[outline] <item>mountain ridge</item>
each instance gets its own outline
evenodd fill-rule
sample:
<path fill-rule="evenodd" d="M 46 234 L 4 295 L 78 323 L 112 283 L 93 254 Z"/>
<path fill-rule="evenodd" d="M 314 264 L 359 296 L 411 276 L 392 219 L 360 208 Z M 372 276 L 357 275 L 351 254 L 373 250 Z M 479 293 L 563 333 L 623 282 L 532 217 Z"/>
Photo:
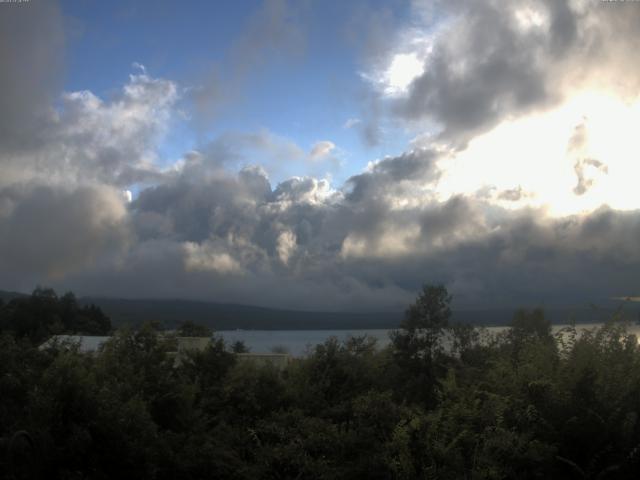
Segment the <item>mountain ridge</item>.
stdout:
<path fill-rule="evenodd" d="M 250 305 L 179 299 L 157 299 L 149 298 L 131 299 L 111 297 L 86 296 L 77 298 L 80 305 L 94 304 L 101 308 L 116 327 L 124 325 L 138 325 L 146 321 L 157 321 L 165 328 L 175 328 L 183 321 L 190 321 L 208 326 L 215 330 L 245 329 L 250 330 L 310 330 L 389 329 L 398 327 L 404 315 L 404 311 L 386 312 L 309 311 L 281 309 Z M 584 306 L 572 307 L 544 307 L 545 315 L 554 324 L 568 323 L 573 318 L 578 323 L 592 323 L 603 322 L 615 314 L 619 307 L 612 304 L 605 307 Z M 510 307 L 480 309 L 453 309 L 451 321 L 479 326 L 503 326 L 509 323 L 517 309 Z M 626 304 L 626 309 L 622 309 L 622 318 L 635 322 L 639 317 L 638 306 Z M 7 302 L 14 298 L 21 298 L 29 296 L 23 293 L 0 290 L 0 299 Z"/>

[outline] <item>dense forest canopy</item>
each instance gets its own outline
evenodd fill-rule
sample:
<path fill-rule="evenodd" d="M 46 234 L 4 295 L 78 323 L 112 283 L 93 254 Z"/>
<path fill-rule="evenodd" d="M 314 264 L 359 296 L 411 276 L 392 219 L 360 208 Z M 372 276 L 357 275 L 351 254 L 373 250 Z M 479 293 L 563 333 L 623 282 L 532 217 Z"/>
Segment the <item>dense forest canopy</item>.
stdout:
<path fill-rule="evenodd" d="M 425 286 L 386 348 L 379 349 L 372 338 L 329 339 L 303 358 L 294 358 L 284 371 L 239 362 L 229 346 L 216 336 L 205 351 L 191 353 L 177 366 L 169 353 L 175 346 L 152 325 L 119 329 L 97 354 L 85 354 L 73 348 L 36 348 L 46 332 L 108 332 L 108 320 L 91 309 L 74 309 L 73 294 L 58 297 L 49 290 L 37 290 L 30 299 L 3 305 L 0 341 L 0 433 L 5 455 L 0 460 L 7 478 L 295 479 L 544 478 L 634 478 L 640 466 L 640 355 L 637 338 L 627 333 L 624 324 L 613 321 L 579 335 L 572 325 L 554 336 L 542 310 L 516 312 L 511 329 L 494 336 L 473 327 L 450 323 L 450 296 L 443 286 Z M 195 325 L 184 324 L 185 331 L 199 333 Z M 451 347 L 443 348 L 443 337 L 452 340 Z"/>
<path fill-rule="evenodd" d="M 30 296 L 23 296 L 14 298 L 5 303 L 0 300 L 0 331 L 12 333 L 17 338 L 26 338 L 36 344 L 56 334 L 64 334 L 107 335 L 112 328 L 110 319 L 95 305 L 80 305 L 73 293 L 69 292 L 59 297 L 53 289 L 37 287 Z"/>

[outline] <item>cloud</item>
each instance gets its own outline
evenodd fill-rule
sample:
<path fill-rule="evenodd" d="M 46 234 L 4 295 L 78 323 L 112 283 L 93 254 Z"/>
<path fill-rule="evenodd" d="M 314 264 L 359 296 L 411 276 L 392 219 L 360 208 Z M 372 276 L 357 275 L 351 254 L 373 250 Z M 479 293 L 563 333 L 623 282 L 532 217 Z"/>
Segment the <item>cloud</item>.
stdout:
<path fill-rule="evenodd" d="M 3 253 L 0 259 L 0 277 L 5 282 L 14 282 L 17 278 L 22 286 L 29 280 L 40 281 L 48 277 L 61 278 L 70 273 L 94 266 L 108 258 L 117 264 L 118 255 L 124 252 L 131 239 L 125 203 L 120 192 L 115 189 L 103 186 L 83 187 L 71 190 L 41 186 L 15 187 L 0 188 L 0 204 L 4 207 L 0 215 L 0 249 Z"/>
<path fill-rule="evenodd" d="M 600 161 L 590 158 L 584 158 L 588 150 L 588 144 L 587 119 L 574 128 L 574 133 L 569 141 L 567 150 L 569 154 L 576 158 L 574 169 L 577 179 L 577 184 L 573 189 L 574 194 L 579 196 L 583 195 L 595 184 L 595 179 L 586 177 L 588 173 L 593 173 L 608 174 L 608 167 Z"/>
<path fill-rule="evenodd" d="M 362 122 L 361 121 L 361 120 L 357 118 L 348 118 L 343 125 L 343 129 L 348 129 L 352 128 Z"/>
<path fill-rule="evenodd" d="M 413 193 L 416 198 L 421 198 L 417 194 L 428 192 L 440 175 L 440 171 L 436 164 L 439 155 L 432 150 L 418 149 L 403 154 L 397 157 L 390 157 L 369 164 L 368 169 L 364 173 L 352 176 L 346 183 L 347 189 L 347 200 L 353 202 L 368 201 L 372 199 L 383 200 L 387 203 L 397 200 L 409 193 Z"/>
<path fill-rule="evenodd" d="M 312 147 L 309 153 L 309 157 L 313 160 L 319 160 L 325 158 L 330 155 L 335 148 L 336 147 L 334 143 L 329 141 L 321 141 L 315 143 Z"/>
<path fill-rule="evenodd" d="M 243 77 L 248 70 L 265 61 L 265 57 L 272 53 L 289 55 L 294 54 L 301 54 L 305 47 L 305 34 L 301 22 L 303 13 L 300 5 L 286 0 L 265 0 L 260 9 L 251 15 L 244 31 L 230 51 L 235 67 Z"/>
<path fill-rule="evenodd" d="M 62 95 L 60 109 L 29 132 L 29 141 L 22 144 L 21 150 L 0 157 L 3 173 L 0 185 L 29 181 L 56 182 L 62 184 L 81 184 L 88 181 L 95 181 L 125 187 L 137 182 L 158 179 L 158 171 L 154 163 L 157 146 L 168 126 L 172 108 L 177 98 L 177 86 L 172 82 L 142 75 L 131 75 L 120 94 L 106 102 L 89 91 L 70 92 Z"/>
<path fill-rule="evenodd" d="M 326 177 L 338 171 L 342 165 L 340 149 L 332 142 L 327 140 L 316 142 L 308 152 L 291 139 L 276 134 L 266 129 L 261 129 L 255 132 L 237 132 L 229 131 L 221 134 L 211 141 L 189 154 L 174 165 L 176 169 L 187 168 L 197 175 L 207 175 L 207 171 L 222 169 L 235 170 L 257 164 L 272 178 L 280 180 L 305 174 L 320 177 Z"/>
<path fill-rule="evenodd" d="M 218 139 L 219 143 L 226 144 L 228 148 L 247 152 L 249 158 L 262 157 L 262 163 L 267 165 L 278 163 L 287 164 L 285 163 L 300 161 L 306 157 L 304 150 L 291 140 L 274 134 L 265 129 L 255 133 L 231 133 L 225 134 Z"/>
<path fill-rule="evenodd" d="M 609 152 L 601 112 L 621 112 L 628 107 L 587 96 L 584 105 L 597 105 L 592 116 L 549 111 L 563 101 L 569 82 L 607 85 L 625 64 L 616 48 L 625 46 L 637 26 L 637 9 L 605 9 L 565 2 L 486 2 L 415 3 L 412 28 L 400 35 L 385 36 L 398 20 L 384 15 L 374 22 L 383 42 L 366 54 L 383 72 L 391 55 L 416 53 L 425 68 L 402 84 L 403 93 L 367 93 L 362 122 L 350 122 L 374 143 L 379 140 L 388 111 L 411 125 L 428 120 L 438 124 L 436 142 L 424 140 L 419 148 L 373 161 L 340 186 L 332 185 L 326 175 L 341 149 L 328 139 L 304 147 L 269 130 L 223 133 L 190 151 L 172 165 L 159 158 L 158 146 L 174 118 L 183 90 L 172 80 L 155 78 L 143 70 L 134 75 L 109 99 L 89 91 L 67 92 L 55 98 L 55 75 L 2 46 L 0 50 L 11 74 L 2 73 L 2 136 L 11 139 L 0 148 L 0 278 L 3 288 L 29 289 L 38 282 L 90 294 L 190 298 L 294 308 L 372 310 L 405 308 L 424 282 L 446 282 L 459 306 L 490 307 L 591 301 L 632 292 L 640 270 L 640 214 L 633 204 L 623 212 L 600 204 L 559 214 L 542 201 L 545 184 L 555 182 L 553 165 L 560 165 L 564 183 L 553 183 L 567 197 L 591 198 L 613 178 L 637 179 L 623 168 L 631 157 Z M 238 60 L 236 76 L 258 67 L 265 52 L 278 52 L 302 34 L 286 2 L 267 2 L 232 51 Z M 58 37 L 45 12 L 56 22 L 56 9 L 12 19 L 31 33 L 42 27 L 43 37 L 25 35 L 26 50 L 56 59 L 49 47 Z M 609 132 L 625 152 L 638 152 L 626 141 L 637 122 L 625 122 Z M 613 87 L 622 96 L 638 81 L 633 62 L 627 61 L 628 74 Z M 34 72 L 34 83 L 19 85 L 12 70 Z M 531 132 L 550 132 L 543 143 Z M 23 121 L 21 134 L 12 130 L 15 120 Z M 595 69 L 598 62 L 614 73 Z M 411 44 L 411 37 L 428 36 Z M 547 152 L 560 151 L 560 160 Z"/>
<path fill-rule="evenodd" d="M 106 102 L 88 91 L 59 94 L 59 73 L 64 42 L 62 18 L 57 2 L 28 2 L 16 8 L 4 9 L 0 21 L 0 55 L 3 65 L 0 77 L 0 215 L 0 282 L 15 288 L 30 289 L 37 283 L 44 283 L 105 264 L 117 269 L 121 258 L 133 240 L 123 187 L 151 175 L 157 177 L 156 168 L 151 164 L 158 139 L 166 125 L 176 93 L 174 84 L 140 75 L 132 76 L 119 95 Z"/>
<path fill-rule="evenodd" d="M 364 94 L 360 100 L 362 111 L 362 115 L 363 121 L 359 122 L 355 127 L 360 135 L 362 142 L 369 147 L 374 147 L 379 145 L 383 139 L 384 134 L 382 126 L 382 122 L 385 111 L 380 100 L 376 95 L 370 94 Z"/>
<path fill-rule="evenodd" d="M 507 201 L 512 202 L 516 202 L 522 199 L 526 195 L 521 186 L 516 187 L 518 188 L 503 190 L 498 195 L 498 199 Z"/>
<path fill-rule="evenodd" d="M 272 197 L 279 203 L 284 205 L 293 204 L 303 204 L 307 203 L 314 204 L 319 204 L 331 197 L 333 193 L 328 181 L 324 180 L 320 180 L 310 177 L 293 177 L 277 185 L 277 187 L 273 192 Z"/>
<path fill-rule="evenodd" d="M 292 256 L 296 249 L 296 238 L 295 233 L 289 230 L 284 230 L 277 238 L 277 248 L 276 248 L 279 258 L 283 264 L 287 265 L 291 256 Z"/>
<path fill-rule="evenodd" d="M 460 195 L 440 201 L 434 191 L 439 177 L 439 154 L 431 151 L 416 151 L 370 164 L 366 171 L 351 178 L 344 189 L 334 191 L 328 182 L 311 178 L 293 178 L 272 187 L 263 171 L 255 167 L 233 173 L 221 167 L 208 175 L 194 175 L 187 167 L 153 187 L 145 188 L 128 207 L 117 189 L 91 189 L 64 194 L 50 189 L 31 197 L 4 194 L 0 203 L 2 232 L 15 231 L 3 247 L 13 255 L 12 270 L 23 269 L 16 277 L 32 279 L 53 271 L 54 283 L 87 292 L 126 296 L 173 296 L 296 308 L 325 309 L 329 300 L 335 309 L 402 309 L 412 298 L 422 282 L 445 281 L 455 295 L 457 306 L 486 306 L 579 301 L 617 294 L 629 288 L 640 266 L 640 254 L 634 242 L 640 232 L 640 218 L 636 212 L 618 212 L 605 207 L 590 214 L 551 219 L 540 209 L 504 210 L 483 197 Z M 23 245 L 26 233 L 42 223 L 36 243 Z M 77 239 L 68 244 L 67 234 Z"/>
<path fill-rule="evenodd" d="M 49 2 L 30 2 L 17 7 L 4 4 L 0 18 L 0 63 L 2 67 L 0 74 L 0 151 L 11 152 L 20 149 L 23 144 L 31 142 L 30 135 L 40 127 L 41 122 L 47 122 L 52 115 L 51 106 L 60 83 L 62 56 L 64 41 L 62 16 L 56 1 Z"/>
<path fill-rule="evenodd" d="M 492 128 L 505 120 L 558 105 L 569 92 L 586 85 L 616 82 L 627 93 L 632 92 L 640 80 L 640 69 L 625 68 L 622 58 L 627 58 L 638 33 L 639 10 L 632 8 L 611 8 L 604 2 L 545 1 L 533 3 L 525 1 L 503 3 L 490 0 L 477 2 L 414 2 L 413 26 L 392 36 L 395 47 L 384 46 L 381 55 L 387 58 L 387 63 L 374 65 L 371 77 L 380 81 L 380 95 L 395 95 L 400 87 L 389 71 L 397 71 L 403 81 L 402 90 L 405 94 L 392 99 L 391 108 L 398 117 L 410 122 L 433 122 L 440 139 L 458 148 L 464 147 L 471 138 Z M 399 59 L 411 59 L 411 67 L 399 65 Z M 422 74 L 416 64 L 416 59 L 423 59 Z"/>
<path fill-rule="evenodd" d="M 287 0 L 264 0 L 256 11 L 250 14 L 246 24 L 231 46 L 224 60 L 218 63 L 209 65 L 194 82 L 193 86 L 188 89 L 188 99 L 192 105 L 195 123 L 199 129 L 206 130 L 221 112 L 241 99 L 241 94 L 253 77 L 271 59 L 299 59 L 304 55 L 306 48 L 306 9 L 303 2 L 295 2 Z"/>
<path fill-rule="evenodd" d="M 215 246 L 208 243 L 200 244 L 189 242 L 185 242 L 183 246 L 185 250 L 185 267 L 187 271 L 198 270 L 207 271 L 211 271 L 224 274 L 240 272 L 241 268 L 236 260 L 227 253 L 216 251 Z"/>
<path fill-rule="evenodd" d="M 572 36 L 560 32 L 576 30 L 572 23 L 568 22 L 567 30 L 550 30 L 547 35 L 537 35 L 520 30 L 516 25 L 512 9 L 493 2 L 480 2 L 463 6 L 459 1 L 454 6 L 444 9 L 450 17 L 451 25 L 441 34 L 425 64 L 424 73 L 413 80 L 406 101 L 398 102 L 397 113 L 409 119 L 419 119 L 427 114 L 441 126 L 444 139 L 465 142 L 469 137 L 495 125 L 506 115 L 541 107 L 554 101 L 554 92 L 548 90 L 546 76 L 556 55 L 561 56 L 562 52 L 552 50 L 552 45 L 557 44 L 565 50 L 572 41 Z M 556 13 L 560 17 L 565 11 L 559 7 Z M 554 25 L 555 19 L 550 19 L 550 25 Z"/>
<path fill-rule="evenodd" d="M 595 179 L 586 177 L 586 171 L 587 169 L 606 174 L 608 173 L 607 167 L 599 161 L 594 159 L 590 159 L 586 159 L 578 160 L 574 166 L 574 168 L 577 178 L 577 184 L 572 191 L 577 195 L 583 195 L 588 189 L 592 187 Z"/>

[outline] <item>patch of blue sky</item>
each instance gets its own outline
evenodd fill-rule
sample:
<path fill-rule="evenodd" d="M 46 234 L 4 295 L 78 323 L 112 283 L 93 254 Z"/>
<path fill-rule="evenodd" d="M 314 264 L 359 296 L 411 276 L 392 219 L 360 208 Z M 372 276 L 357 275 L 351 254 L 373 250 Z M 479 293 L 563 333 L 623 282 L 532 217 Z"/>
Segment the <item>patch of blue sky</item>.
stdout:
<path fill-rule="evenodd" d="M 218 68 L 224 94 L 237 86 L 223 83 L 239 81 L 237 88 L 204 124 L 175 115 L 164 139 L 157 147 L 159 165 L 166 168 L 190 150 L 198 149 L 222 135 L 229 133 L 249 134 L 264 131 L 292 142 L 307 153 L 317 141 L 332 141 L 337 147 L 334 154 L 340 161 L 338 169 L 334 164 L 326 172 L 336 186 L 363 169 L 369 161 L 401 153 L 412 135 L 397 126 L 385 125 L 380 143 L 373 148 L 362 141 L 358 128 L 344 129 L 347 119 L 363 117 L 360 93 L 367 88 L 358 72 L 362 69 L 357 48 L 350 46 L 349 31 L 357 7 L 339 2 L 322 2 L 321 8 L 313 3 L 304 14 L 300 28 L 304 29 L 300 53 L 287 54 L 265 51 L 266 57 L 248 69 L 244 78 L 236 79 L 231 72 L 235 59 L 229 57 L 254 14 L 263 4 L 258 1 L 210 2 L 206 1 L 179 2 L 162 0 L 132 2 L 123 0 L 63 0 L 61 4 L 67 27 L 67 73 L 64 87 L 66 91 L 88 90 L 105 99 L 118 94 L 131 73 L 136 73 L 134 62 L 145 66 L 149 75 L 175 81 L 182 89 L 194 87 L 211 80 L 206 77 L 211 68 Z M 284 180 L 286 175 L 322 174 L 322 167 L 309 168 L 303 161 L 282 170 L 271 179 L 275 183 Z M 260 153 L 253 152 L 254 158 L 246 158 L 246 163 L 260 163 Z M 184 99 L 177 107 L 192 116 Z M 402 3 L 391 3 L 402 15 Z"/>

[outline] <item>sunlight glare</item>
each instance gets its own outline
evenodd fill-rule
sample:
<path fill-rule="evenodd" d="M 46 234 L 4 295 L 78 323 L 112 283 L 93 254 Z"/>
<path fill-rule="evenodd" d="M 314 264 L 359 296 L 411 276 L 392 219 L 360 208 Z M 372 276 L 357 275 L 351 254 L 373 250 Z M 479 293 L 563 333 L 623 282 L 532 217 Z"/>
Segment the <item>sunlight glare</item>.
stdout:
<path fill-rule="evenodd" d="M 384 76 L 386 85 L 385 93 L 392 95 L 404 94 L 413 81 L 424 72 L 424 67 L 422 62 L 415 53 L 404 53 L 395 55 Z"/>
<path fill-rule="evenodd" d="M 558 108 L 515 121 L 505 122 L 487 133 L 472 140 L 467 149 L 440 164 L 445 171 L 438 188 L 440 198 L 447 198 L 457 193 L 473 194 L 482 189 L 492 191 L 492 201 L 508 208 L 519 208 L 525 206 L 546 207 L 551 215 L 560 216 L 592 211 L 605 204 L 613 208 L 626 210 L 640 208 L 640 198 L 637 194 L 637 184 L 640 172 L 640 138 L 635 131 L 640 122 L 640 101 L 627 103 L 607 93 L 588 91 L 574 96 Z M 574 190 L 578 182 L 576 163 L 584 160 L 583 174 L 589 185 L 584 194 L 578 195 Z M 498 198 L 500 192 L 519 188 L 525 195 L 518 201 L 506 201 Z M 588 164 L 593 159 L 606 166 L 607 173 Z M 577 132 L 583 130 L 583 140 L 578 143 Z"/>

